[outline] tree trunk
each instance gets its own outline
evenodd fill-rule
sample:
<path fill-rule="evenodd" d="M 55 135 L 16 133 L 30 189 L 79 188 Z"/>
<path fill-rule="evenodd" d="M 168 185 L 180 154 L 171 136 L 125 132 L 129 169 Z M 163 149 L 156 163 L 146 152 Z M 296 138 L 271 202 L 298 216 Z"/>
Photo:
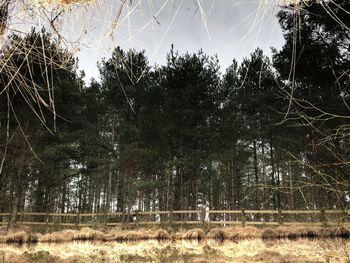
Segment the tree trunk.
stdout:
<path fill-rule="evenodd" d="M 15 198 L 13 202 L 12 209 L 9 222 L 8 228 L 10 228 L 14 226 L 16 224 L 17 220 L 17 216 L 20 203 L 22 192 L 22 183 L 23 182 L 19 181 L 17 186 L 15 194 Z"/>
<path fill-rule="evenodd" d="M 105 220 L 106 220 L 108 212 L 110 212 L 110 209 L 112 197 L 112 181 L 113 171 L 114 157 L 114 153 L 115 135 L 115 127 L 114 122 L 113 120 L 112 127 L 112 140 L 111 142 L 112 146 L 110 159 L 108 165 L 108 176 L 107 193 L 105 211 Z"/>
<path fill-rule="evenodd" d="M 262 157 L 262 170 L 263 186 L 263 208 L 265 207 L 264 204 L 266 202 L 268 195 L 267 183 L 267 179 L 265 163 L 265 143 L 263 138 L 261 143 Z"/>
<path fill-rule="evenodd" d="M 257 153 L 256 140 L 254 140 L 253 143 L 253 150 L 254 166 L 255 184 L 255 209 L 259 209 L 260 208 L 259 191 L 260 193 L 259 184 L 258 166 Z"/>
<path fill-rule="evenodd" d="M 292 173 L 291 160 L 289 160 L 288 163 L 288 169 L 289 185 L 290 200 L 289 203 L 290 209 L 295 209 L 294 201 L 294 197 L 293 180 Z"/>
<path fill-rule="evenodd" d="M 9 93 L 8 89 L 6 89 L 7 101 L 7 112 L 6 129 L 6 141 L 4 151 L 2 155 L 1 161 L 0 164 L 0 182 L 1 182 L 3 171 L 4 166 L 7 154 L 7 152 L 10 136 L 10 100 Z"/>
<path fill-rule="evenodd" d="M 275 211 L 277 206 L 276 201 L 276 191 L 278 191 L 277 187 L 276 189 L 275 172 L 275 167 L 274 158 L 273 149 L 272 138 L 270 134 L 270 164 L 272 169 L 271 170 L 271 176 L 272 194 L 272 202 L 273 208 Z"/>

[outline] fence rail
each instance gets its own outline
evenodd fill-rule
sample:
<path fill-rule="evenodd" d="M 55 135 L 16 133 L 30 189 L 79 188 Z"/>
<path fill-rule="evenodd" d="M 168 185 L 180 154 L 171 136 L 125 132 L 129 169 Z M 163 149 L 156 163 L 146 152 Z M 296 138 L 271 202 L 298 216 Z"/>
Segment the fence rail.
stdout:
<path fill-rule="evenodd" d="M 73 213 L 41 212 L 18 212 L 16 220 L 18 224 L 27 225 L 48 225 L 46 226 L 56 225 L 77 227 L 88 226 L 92 226 L 98 223 L 102 223 L 108 226 L 122 226 L 126 224 L 133 225 L 154 225 L 166 223 L 186 225 L 201 224 L 226 225 L 239 225 L 243 226 L 248 225 L 337 225 L 341 224 L 346 225 L 350 225 L 350 210 L 327 210 L 323 209 L 317 210 L 223 210 L 211 210 L 207 211 L 203 210 L 185 210 L 163 211 L 131 211 L 130 214 L 126 212 L 92 213 Z M 6 225 L 9 221 L 11 213 L 0 213 L 0 225 Z"/>

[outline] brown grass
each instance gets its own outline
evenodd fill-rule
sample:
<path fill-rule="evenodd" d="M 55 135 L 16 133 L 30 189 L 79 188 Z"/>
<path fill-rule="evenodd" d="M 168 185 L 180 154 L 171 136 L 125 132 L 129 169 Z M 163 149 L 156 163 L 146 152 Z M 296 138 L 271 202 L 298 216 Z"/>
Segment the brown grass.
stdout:
<path fill-rule="evenodd" d="M 231 232 L 234 234 L 233 238 L 237 239 L 256 238 L 260 238 L 262 234 L 263 230 L 262 229 L 250 226 L 248 226 L 243 228 L 241 227 L 231 228 Z"/>
<path fill-rule="evenodd" d="M 209 231 L 206 237 L 210 239 L 227 240 L 247 239 L 251 238 L 274 239 L 280 239 L 284 238 L 287 239 L 310 238 L 333 238 L 337 237 L 346 238 L 350 238 L 350 229 L 343 227 L 338 228 L 334 227 L 329 227 L 325 228 L 321 227 L 312 227 L 290 226 L 281 226 L 273 228 L 259 228 L 248 226 L 250 227 L 229 227 L 215 228 Z"/>
<path fill-rule="evenodd" d="M 166 230 L 162 229 L 152 229 L 144 230 L 146 229 L 136 230 L 121 230 L 117 229 L 115 230 L 109 231 L 109 232 L 103 235 L 103 240 L 108 241 L 117 241 L 122 242 L 129 241 L 150 240 L 166 240 L 170 239 L 170 235 L 169 234 Z"/>
<path fill-rule="evenodd" d="M 225 227 L 221 228 L 215 228 L 210 231 L 207 235 L 207 238 L 211 239 L 226 240 L 238 239 L 253 238 L 260 238 L 261 236 L 262 230 L 254 227 L 247 227 L 243 228 L 239 227 Z"/>
<path fill-rule="evenodd" d="M 73 240 L 73 235 L 74 237 L 75 230 L 64 230 L 62 231 L 57 231 L 50 233 L 42 235 L 40 233 L 38 236 L 38 241 L 41 242 L 68 242 Z"/>
<path fill-rule="evenodd" d="M 75 233 L 74 232 L 73 240 L 99 240 L 103 239 L 103 233 L 99 231 L 86 227 L 84 228 L 83 228 L 79 231 Z"/>
<path fill-rule="evenodd" d="M 170 235 L 169 234 L 166 230 L 162 229 L 160 229 L 154 234 L 153 238 L 157 240 L 166 240 L 170 239 Z"/>
<path fill-rule="evenodd" d="M 287 238 L 289 239 L 306 238 L 310 238 L 325 237 L 322 233 L 324 232 L 335 233 L 333 229 L 323 229 L 320 227 L 289 227 L 279 226 L 281 227 L 267 229 L 262 232 L 262 238 L 265 239 Z"/>
<path fill-rule="evenodd" d="M 46 234 L 32 234 L 29 228 L 16 228 L 12 229 L 7 232 L 4 228 L 0 228 L 0 243 L 52 242 L 66 242 L 82 240 L 111 241 L 126 242 L 130 241 L 153 240 L 194 240 L 201 241 L 207 239 L 222 241 L 229 240 L 260 239 L 268 240 L 269 239 L 290 239 L 292 240 L 300 238 L 350 238 L 350 229 L 343 227 L 338 228 L 334 227 L 325 228 L 319 227 L 302 227 L 280 226 L 275 228 L 237 227 L 231 227 L 213 228 L 207 234 L 202 228 L 196 228 L 188 230 L 182 230 L 175 232 L 169 234 L 168 230 L 154 228 L 148 229 L 126 230 L 115 228 L 111 230 L 100 231 L 86 227 L 79 230 L 67 230 L 57 231 Z"/>
<path fill-rule="evenodd" d="M 232 233 L 229 228 L 215 228 L 211 230 L 210 230 L 208 234 L 207 233 L 207 238 L 211 239 L 220 240 L 230 239 L 232 237 Z"/>
<path fill-rule="evenodd" d="M 0 263 L 4 262 L 8 263 L 13 259 L 17 259 L 11 262 L 56 262 L 53 260 L 59 257 L 59 262 L 66 263 L 80 262 L 84 263 L 101 262 L 107 262 L 111 263 L 122 262 L 219 262 L 308 262 L 338 262 L 349 263 L 349 258 L 346 251 L 350 251 L 350 241 L 337 239 L 316 239 L 312 240 L 306 239 L 295 240 L 283 239 L 268 240 L 256 239 L 241 239 L 243 240 L 230 241 L 207 240 L 203 242 L 198 242 L 198 240 L 179 240 L 172 242 L 160 242 L 154 240 L 131 242 L 72 242 L 68 245 L 65 243 L 39 243 L 34 246 L 21 246 L 4 244 L 0 244 Z M 1 253 L 5 254 L 5 260 L 2 261 Z M 22 261 L 18 258 L 22 256 Z"/>
<path fill-rule="evenodd" d="M 185 233 L 182 237 L 182 239 L 189 240 L 204 240 L 206 238 L 206 234 L 205 233 L 202 229 L 196 228 L 191 230 L 190 230 Z"/>
<path fill-rule="evenodd" d="M 29 241 L 29 236 L 27 232 L 23 230 L 22 230 L 14 232 L 10 231 L 5 235 L 1 235 L 0 238 L 0 243 L 18 243 L 20 244 L 25 243 Z"/>
<path fill-rule="evenodd" d="M 79 230 L 68 230 L 58 231 L 47 234 L 42 235 L 38 235 L 38 241 L 41 242 L 67 242 L 77 240 L 99 240 L 103 239 L 103 233 L 99 231 L 91 229 L 92 228 L 83 228 Z"/>

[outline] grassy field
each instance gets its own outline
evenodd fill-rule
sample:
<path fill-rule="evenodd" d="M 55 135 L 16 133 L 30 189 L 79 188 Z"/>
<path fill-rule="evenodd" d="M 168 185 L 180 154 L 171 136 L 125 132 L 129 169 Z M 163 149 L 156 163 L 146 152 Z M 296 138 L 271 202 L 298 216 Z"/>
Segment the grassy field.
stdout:
<path fill-rule="evenodd" d="M 49 228 L 40 233 L 28 228 L 19 227 L 6 232 L 4 228 L 0 230 L 0 263 L 27 262 L 31 263 L 44 262 L 63 263 L 108 262 L 206 262 L 341 262 L 350 263 L 350 248 L 349 229 L 343 228 L 299 227 L 283 227 L 269 228 L 241 227 L 202 229 L 198 228 L 192 229 L 162 229 L 158 228 L 126 230 L 113 228 L 99 229 L 83 228 L 79 230 L 69 229 L 51 232 Z"/>
<path fill-rule="evenodd" d="M 237 242 L 229 241 L 219 242 L 215 240 L 194 241 L 184 240 L 171 241 L 171 240 L 159 242 L 154 240 L 133 242 L 106 242 L 76 241 L 68 243 L 39 243 L 33 246 L 23 246 L 3 244 L 0 245 L 0 262 L 12 263 L 17 262 L 51 262 L 55 263 L 62 262 L 66 263 L 81 262 L 162 262 L 274 262 L 350 262 L 349 254 L 350 248 L 350 241 L 342 239 L 303 239 L 293 240 L 283 239 L 277 240 L 245 239 Z"/>
<path fill-rule="evenodd" d="M 104 228 L 90 228 L 86 227 L 79 229 L 57 229 L 49 227 L 45 228 L 40 228 L 19 226 L 8 230 L 6 227 L 0 228 L 0 243 L 15 243 L 19 244 L 28 243 L 41 243 L 60 242 L 83 241 L 89 240 L 92 241 L 104 241 L 102 242 L 115 241 L 121 242 L 128 241 L 153 240 L 163 241 L 164 240 L 197 240 L 199 241 L 207 239 L 220 240 L 222 241 L 227 240 L 235 241 L 248 238 L 265 239 L 278 239 L 285 238 L 289 239 L 306 238 L 339 238 L 350 239 L 350 228 L 341 226 L 337 227 L 317 227 L 289 226 L 267 227 L 245 227 L 193 228 L 177 228 L 167 227 L 139 228 L 127 229 L 102 227 Z"/>

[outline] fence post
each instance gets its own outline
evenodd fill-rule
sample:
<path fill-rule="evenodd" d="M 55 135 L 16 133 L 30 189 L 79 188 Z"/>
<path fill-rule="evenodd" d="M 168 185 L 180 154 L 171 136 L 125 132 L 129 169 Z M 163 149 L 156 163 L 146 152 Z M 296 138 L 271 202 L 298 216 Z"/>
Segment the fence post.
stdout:
<path fill-rule="evenodd" d="M 48 211 L 46 214 L 46 218 L 45 222 L 46 220 L 46 224 L 47 226 L 49 222 L 49 218 L 50 214 Z"/>
<path fill-rule="evenodd" d="M 201 220 L 204 225 L 205 222 L 205 214 L 206 212 L 205 207 L 202 207 L 201 210 Z"/>
<path fill-rule="evenodd" d="M 282 219 L 282 210 L 280 209 L 278 209 L 278 224 L 281 225 L 283 224 Z"/>
<path fill-rule="evenodd" d="M 19 219 L 19 220 L 21 223 L 22 225 L 22 223 L 24 220 L 23 221 L 24 214 L 23 216 L 24 211 L 21 211 L 21 215 Z"/>
<path fill-rule="evenodd" d="M 135 218 L 136 226 L 138 226 L 139 220 L 139 212 L 137 209 L 135 212 Z"/>
<path fill-rule="evenodd" d="M 325 209 L 323 206 L 320 211 L 320 221 L 322 224 L 322 226 L 325 226 L 326 224 L 326 222 Z"/>
<path fill-rule="evenodd" d="M 75 222 L 76 220 L 75 224 L 77 228 L 78 227 L 80 219 L 80 216 L 79 211 L 76 215 L 76 219 Z"/>
<path fill-rule="evenodd" d="M 169 212 L 168 216 L 169 214 L 169 216 L 168 220 L 171 225 L 173 221 L 173 212 L 172 208 Z"/>
<path fill-rule="evenodd" d="M 241 214 L 241 219 L 242 227 L 245 227 L 245 209 L 242 209 Z"/>

